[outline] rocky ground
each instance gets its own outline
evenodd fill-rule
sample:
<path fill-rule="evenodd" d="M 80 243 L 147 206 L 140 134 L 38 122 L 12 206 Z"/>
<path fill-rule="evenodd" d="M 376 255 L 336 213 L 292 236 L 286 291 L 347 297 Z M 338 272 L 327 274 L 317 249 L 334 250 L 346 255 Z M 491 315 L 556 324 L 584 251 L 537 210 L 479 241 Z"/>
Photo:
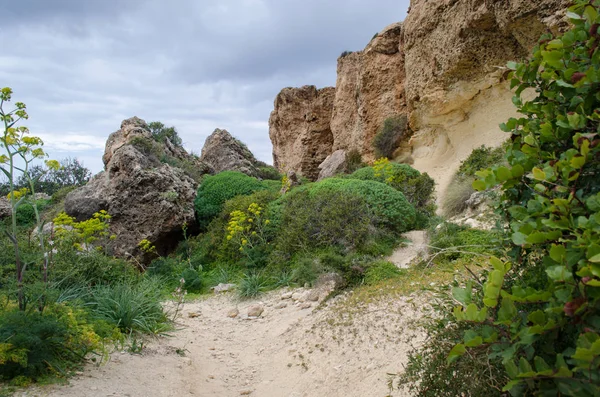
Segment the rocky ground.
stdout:
<path fill-rule="evenodd" d="M 325 299 L 331 289 L 326 285 L 316 289 L 285 289 L 272 292 L 252 301 L 239 301 L 232 293 L 224 293 L 185 304 L 177 319 L 177 329 L 168 336 L 147 341 L 141 355 L 115 351 L 105 365 L 89 365 L 66 385 L 31 389 L 16 395 L 29 396 L 103 397 L 108 396 L 264 396 L 301 397 L 324 396 L 388 396 L 388 374 L 395 374 L 402 370 L 410 347 L 421 342 L 423 337 L 415 322 L 425 314 L 420 308 L 424 298 L 420 295 L 406 296 L 364 288 Z M 396 257 L 410 254 L 420 242 L 415 241 L 415 246 L 403 247 Z M 401 391 L 394 391 L 393 396 L 406 395 Z"/>

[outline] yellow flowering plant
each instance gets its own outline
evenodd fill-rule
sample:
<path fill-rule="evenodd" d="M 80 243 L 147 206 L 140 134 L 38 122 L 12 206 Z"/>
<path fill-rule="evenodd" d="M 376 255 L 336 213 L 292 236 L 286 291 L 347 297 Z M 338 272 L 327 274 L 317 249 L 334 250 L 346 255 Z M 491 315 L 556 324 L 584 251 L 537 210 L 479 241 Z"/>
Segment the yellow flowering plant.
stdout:
<path fill-rule="evenodd" d="M 265 228 L 271 221 L 264 218 L 264 210 L 256 203 L 251 203 L 246 211 L 236 210 L 231 212 L 229 218 L 226 240 L 235 246 L 239 251 L 248 255 L 247 249 L 252 249 L 259 245 L 267 244 Z"/>
<path fill-rule="evenodd" d="M 24 274 L 27 266 L 21 259 L 19 243 L 17 237 L 17 209 L 26 197 L 28 192 L 24 190 L 15 191 L 15 181 L 17 173 L 21 173 L 28 182 L 31 195 L 35 194 L 34 185 L 36 181 L 29 172 L 32 163 L 48 157 L 42 148 L 43 142 L 41 138 L 29 135 L 29 128 L 17 125 L 23 120 L 27 120 L 28 116 L 25 103 L 16 102 L 13 109 L 7 110 L 6 106 L 12 99 L 12 88 L 5 87 L 0 90 L 0 121 L 3 125 L 3 131 L 0 136 L 0 148 L 5 152 L 0 155 L 0 170 L 7 177 L 9 186 L 11 192 L 8 196 L 12 210 L 12 219 L 10 231 L 6 233 L 14 248 L 19 309 L 26 310 L 26 303 L 23 290 Z M 36 218 L 39 244 L 42 255 L 41 272 L 44 283 L 47 283 L 48 261 L 45 245 L 44 236 L 42 232 L 43 224 L 37 206 L 34 200 L 33 207 Z M 47 169 L 55 169 L 59 167 L 59 162 L 52 160 L 46 160 Z M 40 310 L 44 308 L 42 303 Z"/>

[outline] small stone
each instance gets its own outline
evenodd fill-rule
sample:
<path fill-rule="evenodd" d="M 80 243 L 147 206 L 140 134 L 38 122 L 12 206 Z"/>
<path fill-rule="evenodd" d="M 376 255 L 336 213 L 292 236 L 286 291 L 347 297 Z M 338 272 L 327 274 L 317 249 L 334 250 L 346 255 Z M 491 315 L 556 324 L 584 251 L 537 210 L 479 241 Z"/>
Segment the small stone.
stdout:
<path fill-rule="evenodd" d="M 248 310 L 248 316 L 251 317 L 259 317 L 264 311 L 264 307 L 261 305 L 253 305 L 255 306 L 251 306 Z"/>
<path fill-rule="evenodd" d="M 200 313 L 198 312 L 190 312 L 189 314 L 188 312 L 188 317 L 191 318 L 195 318 L 200 316 Z"/>
<path fill-rule="evenodd" d="M 309 301 L 316 302 L 319 300 L 320 296 L 319 291 L 315 290 L 310 290 L 305 296 L 305 300 Z"/>
<path fill-rule="evenodd" d="M 299 301 L 299 300 L 303 299 L 304 295 L 302 292 L 294 292 L 291 297 L 291 299 L 295 301 Z"/>
<path fill-rule="evenodd" d="M 242 390 L 241 392 L 240 390 L 240 395 L 250 395 L 252 392 L 252 390 Z"/>
<path fill-rule="evenodd" d="M 305 302 L 300 305 L 300 309 L 306 309 L 311 308 L 312 304 L 309 302 Z"/>
<path fill-rule="evenodd" d="M 275 306 L 275 309 L 282 309 L 287 307 L 287 303 L 283 302 L 281 302 Z"/>
<path fill-rule="evenodd" d="M 282 293 L 281 298 L 282 300 L 291 299 L 293 295 L 293 292 L 288 292 L 283 294 Z"/>
<path fill-rule="evenodd" d="M 214 287 L 212 287 L 212 288 L 215 294 L 222 292 L 226 292 L 229 291 L 235 287 L 235 284 L 225 284 L 221 283 Z"/>
<path fill-rule="evenodd" d="M 236 318 L 239 314 L 239 310 L 236 308 L 232 308 L 234 309 L 229 310 L 227 314 L 227 317 L 232 318 Z"/>

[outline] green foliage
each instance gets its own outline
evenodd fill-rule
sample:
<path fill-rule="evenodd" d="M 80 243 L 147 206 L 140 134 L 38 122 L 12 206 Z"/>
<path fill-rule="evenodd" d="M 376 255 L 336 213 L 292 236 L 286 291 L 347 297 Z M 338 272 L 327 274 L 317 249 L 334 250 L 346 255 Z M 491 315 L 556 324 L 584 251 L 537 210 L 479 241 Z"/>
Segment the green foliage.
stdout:
<path fill-rule="evenodd" d="M 93 328 L 86 320 L 85 313 L 79 310 L 75 310 L 63 304 L 54 304 L 48 306 L 44 312 L 34 311 L 20 311 L 13 307 L 2 308 L 0 312 L 0 380 L 8 380 L 24 377 L 35 380 L 41 377 L 51 375 L 66 375 L 68 371 L 79 366 L 82 359 L 89 353 L 100 348 L 100 337 L 94 332 Z"/>
<path fill-rule="evenodd" d="M 17 209 L 16 220 L 18 226 L 30 227 L 34 225 L 37 221 L 36 214 L 36 210 L 33 206 L 37 206 L 37 210 L 41 212 L 49 206 L 49 201 L 47 200 L 29 200 L 25 200 L 19 205 Z"/>
<path fill-rule="evenodd" d="M 161 143 L 165 143 L 167 140 L 176 146 L 182 146 L 182 141 L 175 127 L 166 127 L 162 122 L 155 121 L 148 123 L 148 127 L 152 135 L 153 139 L 157 142 Z"/>
<path fill-rule="evenodd" d="M 323 194 L 327 192 L 338 192 L 363 199 L 375 218 L 375 223 L 390 230 L 401 232 L 410 230 L 414 227 L 416 213 L 414 207 L 408 202 L 403 193 L 384 184 L 375 181 L 333 178 L 329 178 L 312 185 L 309 190 L 309 194 L 315 196 Z"/>
<path fill-rule="evenodd" d="M 343 58 L 353 53 L 353 51 L 343 51 L 340 56 L 340 58 Z"/>
<path fill-rule="evenodd" d="M 503 387 L 513 395 L 555 395 L 576 396 L 600 394 L 600 236 L 600 148 L 598 136 L 600 129 L 600 52 L 597 48 L 600 37 L 598 32 L 600 1 L 577 0 L 567 14 L 574 27 L 560 37 L 544 36 L 529 62 L 508 64 L 513 71 L 511 85 L 518 90 L 513 101 L 524 117 L 510 120 L 501 127 L 512 134 L 507 156 L 508 164 L 479 172 L 474 187 L 481 190 L 501 184 L 503 193 L 501 209 L 510 224 L 511 238 L 510 262 L 490 259 L 492 268 L 482 288 L 483 302 L 474 302 L 469 297 L 474 286 L 469 285 L 457 293 L 465 299 L 453 311 L 457 320 L 473 324 L 465 334 L 463 343 L 456 344 L 448 358 L 450 362 L 475 349 L 484 349 L 491 358 L 500 358 L 510 381 Z M 519 95 L 527 88 L 535 88 L 539 96 L 525 103 Z"/>
<path fill-rule="evenodd" d="M 386 159 L 381 159 L 376 161 L 373 167 L 365 167 L 357 170 L 346 178 L 352 179 L 380 181 L 403 193 L 406 198 L 416 209 L 417 220 L 415 226 L 419 228 L 427 227 L 429 219 L 435 212 L 434 196 L 435 186 L 434 180 L 426 173 L 421 173 L 408 165 L 390 162 Z"/>
<path fill-rule="evenodd" d="M 49 276 L 50 280 L 55 287 L 62 289 L 133 282 L 138 274 L 138 272 L 133 265 L 123 260 L 107 256 L 96 250 L 86 252 L 82 252 L 74 248 L 72 249 L 60 249 L 53 255 L 52 271 Z"/>
<path fill-rule="evenodd" d="M 255 298 L 263 292 L 266 291 L 269 285 L 269 281 L 262 272 L 251 272 L 243 276 L 239 282 L 239 285 L 237 289 L 238 295 L 240 298 L 245 299 Z"/>
<path fill-rule="evenodd" d="M 202 290 L 203 285 L 200 272 L 198 270 L 188 267 L 182 273 L 181 277 L 184 281 L 184 288 L 189 292 L 194 293 L 198 293 Z"/>
<path fill-rule="evenodd" d="M 406 115 L 398 115 L 398 116 L 387 118 L 384 123 L 380 131 L 375 136 L 372 143 L 377 157 L 392 158 L 394 152 L 398 147 L 401 141 L 409 135 L 410 135 L 410 129 L 408 125 L 408 119 Z"/>
<path fill-rule="evenodd" d="M 394 264 L 390 262 L 386 261 L 377 261 L 372 263 L 365 273 L 365 283 L 368 285 L 374 285 L 381 281 L 390 279 L 395 278 L 401 275 L 402 271 Z"/>
<path fill-rule="evenodd" d="M 493 148 L 482 146 L 481 147 L 474 149 L 466 159 L 462 161 L 457 172 L 459 176 L 470 177 L 474 177 L 477 171 L 504 163 L 504 157 L 505 151 L 503 147 Z"/>
<path fill-rule="evenodd" d="M 440 259 L 455 260 L 464 256 L 469 257 L 469 253 L 480 254 L 494 252 L 499 253 L 498 249 L 502 246 L 499 232 L 474 229 L 448 222 L 442 222 L 434 225 L 428 230 L 429 240 L 429 244 L 432 248 L 433 253 Z"/>
<path fill-rule="evenodd" d="M 151 279 L 146 279 L 136 284 L 122 284 L 97 286 L 91 293 L 89 304 L 93 315 L 117 327 L 125 333 L 137 332 L 158 334 L 166 331 L 171 327 L 161 305 L 161 289 L 158 281 Z"/>
<path fill-rule="evenodd" d="M 258 169 L 259 171 L 258 177 L 263 180 L 265 180 L 280 181 L 282 176 L 277 169 L 272 166 L 270 166 L 266 164 L 262 165 L 259 165 Z"/>
<path fill-rule="evenodd" d="M 346 163 L 346 172 L 352 173 L 361 168 L 366 166 L 362 159 L 360 152 L 356 149 L 352 149 L 346 153 L 345 159 Z"/>
<path fill-rule="evenodd" d="M 226 201 L 241 195 L 249 195 L 259 190 L 265 189 L 261 182 L 240 172 L 226 171 L 213 176 L 206 176 L 199 187 L 195 203 L 195 207 L 198 221 L 201 228 L 206 229 L 211 221 L 220 213 Z"/>

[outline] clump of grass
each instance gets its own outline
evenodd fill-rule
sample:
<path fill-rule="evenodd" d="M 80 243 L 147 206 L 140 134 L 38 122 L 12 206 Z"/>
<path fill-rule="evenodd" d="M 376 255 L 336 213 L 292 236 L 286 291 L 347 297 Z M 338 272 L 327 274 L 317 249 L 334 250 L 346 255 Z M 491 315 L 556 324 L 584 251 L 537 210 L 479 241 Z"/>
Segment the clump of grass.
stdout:
<path fill-rule="evenodd" d="M 238 290 L 238 296 L 242 299 L 250 299 L 256 297 L 267 290 L 269 284 L 267 279 L 262 272 L 252 272 L 244 275 L 239 283 Z"/>
<path fill-rule="evenodd" d="M 474 179 L 470 177 L 455 175 L 452 179 L 448 187 L 442 203 L 443 214 L 447 217 L 452 217 L 460 214 L 468 208 L 467 201 L 475 191 L 472 186 Z"/>
<path fill-rule="evenodd" d="M 156 279 L 147 279 L 135 285 L 129 284 L 105 285 L 97 287 L 92 293 L 90 305 L 95 316 L 116 326 L 121 330 L 127 333 L 137 332 L 157 334 L 170 330 L 170 323 L 161 306 L 161 289 Z"/>

